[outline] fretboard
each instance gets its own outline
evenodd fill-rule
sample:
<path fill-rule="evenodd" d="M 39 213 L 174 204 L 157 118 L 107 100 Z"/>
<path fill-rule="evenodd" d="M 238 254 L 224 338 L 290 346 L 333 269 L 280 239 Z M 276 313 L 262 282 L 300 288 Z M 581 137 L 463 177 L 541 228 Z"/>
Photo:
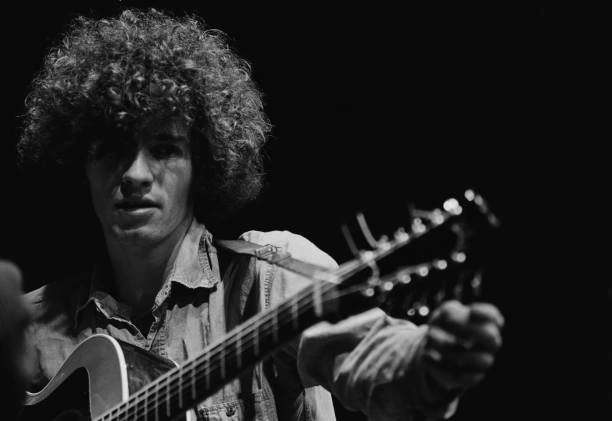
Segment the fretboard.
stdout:
<path fill-rule="evenodd" d="M 148 420 L 155 421 L 172 419 L 212 394 L 243 371 L 250 368 L 298 335 L 304 330 L 320 321 L 331 318 L 337 311 L 337 300 L 331 299 L 336 291 L 335 285 L 324 281 L 317 281 L 302 290 L 292 298 L 275 307 L 256 315 L 208 347 L 199 355 L 165 374 L 133 395 L 125 402 L 108 411 L 95 420 Z"/>

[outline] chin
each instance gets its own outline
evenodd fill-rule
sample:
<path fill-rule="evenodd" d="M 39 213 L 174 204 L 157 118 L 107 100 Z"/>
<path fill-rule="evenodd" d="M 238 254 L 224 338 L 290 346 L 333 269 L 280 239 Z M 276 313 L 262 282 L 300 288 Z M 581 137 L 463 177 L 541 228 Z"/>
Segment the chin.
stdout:
<path fill-rule="evenodd" d="M 113 234 L 115 238 L 121 242 L 127 242 L 144 246 L 157 244 L 165 237 L 161 231 L 150 226 L 144 225 L 145 226 L 131 227 L 129 228 L 113 227 Z"/>

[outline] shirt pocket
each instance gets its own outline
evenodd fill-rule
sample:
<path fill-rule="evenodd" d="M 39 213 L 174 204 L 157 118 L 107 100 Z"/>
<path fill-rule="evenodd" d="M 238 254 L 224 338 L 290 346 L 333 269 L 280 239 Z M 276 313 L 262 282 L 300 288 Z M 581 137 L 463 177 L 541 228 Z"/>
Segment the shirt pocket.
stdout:
<path fill-rule="evenodd" d="M 247 399 L 234 398 L 211 405 L 201 404 L 197 406 L 196 411 L 197 421 L 241 421 L 245 420 L 264 421 L 278 421 L 276 414 L 274 399 L 264 395 L 263 391 L 260 390 L 250 395 Z"/>

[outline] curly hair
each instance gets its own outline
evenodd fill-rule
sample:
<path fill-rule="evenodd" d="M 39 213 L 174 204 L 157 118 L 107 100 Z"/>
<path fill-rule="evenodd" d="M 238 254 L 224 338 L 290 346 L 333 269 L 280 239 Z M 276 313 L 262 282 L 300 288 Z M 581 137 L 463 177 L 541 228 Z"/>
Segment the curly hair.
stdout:
<path fill-rule="evenodd" d="M 147 11 L 125 10 L 118 18 L 94 20 L 79 16 L 56 48 L 52 49 L 46 58 L 41 72 L 33 81 L 31 90 L 26 100 L 26 112 L 23 129 L 16 149 L 22 169 L 43 171 L 48 180 L 66 191 L 84 190 L 84 167 L 94 138 L 106 132 L 108 138 L 127 138 L 109 135 L 119 131 L 126 134 L 146 118 L 181 117 L 189 124 L 192 142 L 192 161 L 194 172 L 192 191 L 195 215 L 200 221 L 219 220 L 237 210 L 257 196 L 261 189 L 263 177 L 262 148 L 267 139 L 271 127 L 263 109 L 262 95 L 252 80 L 250 65 L 232 51 L 224 33 L 207 27 L 199 18 L 190 16 L 179 18 L 151 9 Z"/>

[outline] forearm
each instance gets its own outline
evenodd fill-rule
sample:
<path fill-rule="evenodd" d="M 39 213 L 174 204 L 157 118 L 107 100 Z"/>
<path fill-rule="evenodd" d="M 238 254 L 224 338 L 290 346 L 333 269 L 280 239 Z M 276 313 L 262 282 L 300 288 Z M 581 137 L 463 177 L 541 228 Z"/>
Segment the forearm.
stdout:
<path fill-rule="evenodd" d="M 431 383 L 422 361 L 422 344 L 426 328 L 389 317 L 380 310 L 374 310 L 353 317 L 336 324 L 319 324 L 303 334 L 298 353 L 298 369 L 305 385 L 321 384 L 330 390 L 347 408 L 361 411 L 373 420 L 410 419 L 416 412 L 431 418 L 441 418 L 452 413 L 455 407 L 454 398 Z"/>

